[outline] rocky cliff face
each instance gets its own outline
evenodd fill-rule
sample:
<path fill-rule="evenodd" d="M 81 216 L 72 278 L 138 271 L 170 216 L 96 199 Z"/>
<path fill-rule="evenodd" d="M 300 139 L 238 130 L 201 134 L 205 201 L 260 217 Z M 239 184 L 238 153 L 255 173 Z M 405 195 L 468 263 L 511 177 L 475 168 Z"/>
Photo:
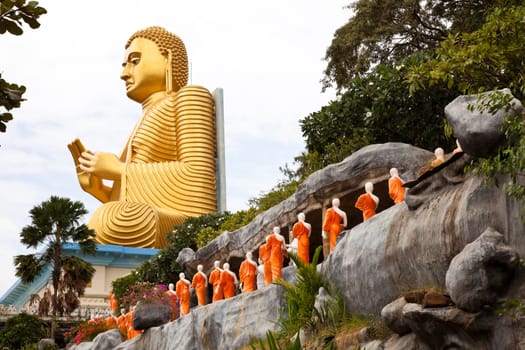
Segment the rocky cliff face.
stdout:
<path fill-rule="evenodd" d="M 388 198 L 386 181 L 391 167 L 397 167 L 404 180 L 416 180 L 419 169 L 433 157 L 432 153 L 405 144 L 391 143 L 365 147 L 340 163 L 332 165 L 311 175 L 292 197 L 257 217 L 253 222 L 238 231 L 225 233 L 197 252 L 185 250 L 177 260 L 191 275 L 199 263 L 209 269 L 214 260 L 229 261 L 242 258 L 246 251 L 256 252 L 273 226 L 279 226 L 285 235 L 295 221 L 297 213 L 303 211 L 312 226 L 312 249 L 321 244 L 320 235 L 323 212 L 333 197 L 339 197 L 349 220 L 349 229 L 343 232 L 334 250 L 319 267 L 324 276 L 341 291 L 348 311 L 368 315 L 381 316 L 395 334 L 386 341 L 373 341 L 361 345 L 366 349 L 406 350 L 415 349 L 478 349 L 501 350 L 525 349 L 525 322 L 523 318 L 513 319 L 497 315 L 500 300 L 520 298 L 525 294 L 524 272 L 515 263 L 525 255 L 525 228 L 520 218 L 522 204 L 510 199 L 496 186 L 487 187 L 480 178 L 464 173 L 464 167 L 472 158 L 466 154 L 457 156 L 443 167 L 414 181 L 407 193 L 405 202 L 395 205 Z M 161 327 L 151 328 L 138 338 L 121 344 L 116 349 L 237 349 L 248 344 L 251 336 L 262 338 L 267 330 L 276 328 L 283 304 L 280 286 L 271 286 L 252 293 L 240 295 L 224 301 L 193 309 L 189 315 Z M 380 197 L 379 213 L 362 223 L 361 213 L 352 206 L 368 180 L 376 184 L 374 193 Z M 432 303 L 415 301 L 403 296 L 407 291 L 435 288 L 449 293 L 441 307 L 430 307 Z M 472 148 L 477 143 L 462 134 L 462 140 Z M 94 342 L 77 348 L 103 349 Z M 293 279 L 293 270 L 288 270 L 288 278 Z M 484 133 L 475 131 L 476 138 Z"/>
<path fill-rule="evenodd" d="M 342 234 L 334 250 L 320 266 L 321 271 L 342 293 L 349 311 L 362 314 L 380 315 L 382 308 L 399 298 L 405 291 L 433 287 L 446 290 L 446 280 L 451 262 L 469 244 L 475 241 L 489 227 L 501 234 L 501 240 L 518 254 L 525 256 L 525 230 L 519 218 L 520 204 L 508 198 L 499 188 L 485 186 L 481 178 L 457 173 L 456 178 L 461 177 L 461 181 L 426 192 L 424 201 L 418 191 L 420 204 L 412 211 L 405 202 L 388 207 L 366 222 L 357 224 Z M 237 349 L 249 343 L 250 337 L 263 337 L 267 329 L 275 329 L 282 305 L 281 291 L 277 285 L 253 293 L 240 295 L 228 300 L 193 309 L 190 315 L 161 327 L 152 328 L 137 339 L 123 343 L 116 349 Z M 406 325 L 405 331 L 381 345 L 385 349 L 415 349 L 419 346 L 431 349 L 445 349 L 448 344 L 462 344 L 457 349 L 525 349 L 511 345 L 524 341 L 518 322 L 498 317 L 491 308 L 468 312 L 452 307 L 445 309 L 426 309 L 416 304 L 402 305 L 406 308 L 398 310 Z M 430 153 L 407 145 L 387 144 L 367 147 L 341 163 L 330 167 L 315 175 L 324 185 L 310 179 L 303 185 L 314 193 L 314 188 L 322 188 L 328 199 L 338 190 L 330 190 L 325 178 L 331 178 L 335 188 L 346 182 L 346 193 L 360 193 L 363 182 L 371 178 L 384 182 L 388 168 L 395 164 L 387 157 L 382 165 L 382 156 L 392 154 L 402 155 L 406 159 L 403 167 L 397 165 L 402 175 L 416 174 L 418 168 L 427 161 Z M 209 246 L 195 253 L 196 261 L 187 264 L 203 263 L 204 259 L 224 259 L 244 249 L 255 249 L 263 238 L 267 228 L 279 221 L 276 208 L 262 214 L 247 228 L 225 234 L 210 244 L 215 248 L 213 253 Z M 516 297 L 524 287 L 514 277 L 502 294 L 494 298 Z M 450 340 L 444 334 L 458 338 L 458 329 L 464 329 L 467 324 L 473 329 L 463 337 L 479 340 L 468 343 Z M 444 338 L 432 346 L 420 340 L 437 329 L 442 329 L 442 335 L 432 334 L 433 339 Z M 296 213 L 289 203 L 281 203 L 281 211 L 290 206 L 289 213 Z M 312 199 L 304 187 L 302 193 L 307 202 Z M 384 202 L 389 201 L 383 192 L 379 199 Z M 360 180 L 346 178 L 356 176 L 356 171 Z M 303 210 L 311 207 L 303 203 Z M 424 181 L 435 181 L 431 176 Z M 296 194 L 290 201 L 298 199 Z M 416 329 L 416 325 L 427 330 Z"/>
<path fill-rule="evenodd" d="M 489 226 L 506 235 L 506 240 L 521 252 L 525 253 L 522 228 L 515 227 L 515 221 L 519 216 L 519 206 L 510 200 L 498 189 L 485 187 L 481 179 L 469 176 L 462 184 L 450 187 L 431 198 L 414 211 L 409 210 L 405 203 L 401 203 L 378 214 L 366 222 L 358 225 L 346 232 L 326 261 L 322 265 L 321 272 L 341 290 L 350 309 L 365 314 L 377 314 L 382 307 L 407 290 L 436 287 L 445 289 L 445 276 L 451 261 L 467 244 L 472 242 Z"/>

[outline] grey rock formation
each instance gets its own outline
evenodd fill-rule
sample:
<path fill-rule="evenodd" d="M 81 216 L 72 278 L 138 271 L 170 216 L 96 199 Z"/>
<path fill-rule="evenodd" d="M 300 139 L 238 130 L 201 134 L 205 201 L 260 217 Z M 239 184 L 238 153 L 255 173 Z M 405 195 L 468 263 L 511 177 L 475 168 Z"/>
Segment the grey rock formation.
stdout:
<path fill-rule="evenodd" d="M 274 284 L 264 289 L 249 293 L 240 294 L 235 297 L 192 309 L 189 314 L 162 326 L 148 329 L 141 335 L 129 341 L 124 342 L 114 349 L 119 350 L 149 350 L 153 349 L 172 350 L 214 350 L 218 349 L 231 350 L 238 349 L 249 344 L 252 338 L 265 338 L 266 331 L 275 329 L 277 320 L 281 314 L 283 304 L 282 295 L 283 288 Z"/>
<path fill-rule="evenodd" d="M 104 350 L 113 349 L 122 343 L 120 331 L 117 329 L 113 329 L 104 333 L 97 335 L 93 340 L 90 350 Z"/>
<path fill-rule="evenodd" d="M 405 198 L 405 202 L 410 210 L 415 210 L 425 202 L 430 201 L 441 193 L 441 192 L 450 190 L 452 186 L 462 183 L 465 178 L 465 174 L 464 170 L 465 166 L 471 162 L 473 158 L 466 154 L 459 154 L 453 158 L 447 161 L 447 164 L 443 164 L 443 167 L 438 170 L 431 170 L 419 177 L 415 184 L 406 190 Z"/>
<path fill-rule="evenodd" d="M 365 350 L 383 350 L 384 348 L 382 342 L 379 340 L 375 340 L 366 343 L 361 346 L 360 349 Z"/>
<path fill-rule="evenodd" d="M 465 246 L 461 253 L 454 257 L 446 274 L 446 288 L 457 307 L 472 312 L 480 311 L 486 305 L 494 305 L 507 289 L 516 269 L 519 256 L 516 251 L 504 243 L 504 236 L 493 229 L 489 227 L 473 242 Z"/>
<path fill-rule="evenodd" d="M 415 333 L 411 333 L 406 335 L 402 336 L 395 334 L 387 339 L 382 346 L 383 346 L 382 350 L 428 350 L 428 348 L 417 339 Z"/>
<path fill-rule="evenodd" d="M 398 298 L 404 291 L 432 287 L 445 288 L 445 276 L 452 258 L 460 252 L 465 245 L 473 241 L 489 226 L 506 233 L 519 247 L 520 251 L 525 251 L 523 236 L 523 226 L 516 223 L 520 206 L 507 198 L 498 188 L 486 188 L 481 179 L 469 175 L 464 182 L 451 187 L 425 203 L 415 210 L 409 210 L 405 203 L 398 204 L 376 215 L 369 220 L 352 228 L 344 235 L 328 258 L 323 262 L 321 271 L 342 293 L 349 310 L 364 314 L 378 314 L 383 306 Z"/>
<path fill-rule="evenodd" d="M 424 309 L 420 304 L 407 304 L 403 309 L 403 317 L 419 341 L 425 344 L 431 349 L 489 349 L 488 345 L 492 334 L 489 332 L 494 322 L 494 317 L 490 314 L 481 313 L 471 314 L 460 310 L 454 307 L 438 308 L 432 308 Z"/>
<path fill-rule="evenodd" d="M 153 327 L 159 326 L 168 322 L 170 319 L 172 311 L 171 305 L 168 303 L 142 303 L 142 302 L 136 305 L 135 311 L 133 315 L 133 328 L 137 330 L 144 330 Z"/>
<path fill-rule="evenodd" d="M 509 89 L 502 89 L 504 90 L 491 91 L 481 94 L 459 96 L 445 107 L 445 115 L 447 119 L 452 126 L 455 135 L 459 141 L 462 148 L 466 153 L 476 157 L 487 157 L 495 153 L 498 147 L 502 145 L 505 141 L 505 135 L 501 128 L 503 124 L 504 117 L 509 113 L 522 115 L 523 109 L 520 101 L 513 97 Z M 507 106 L 508 110 L 504 108 L 499 109 L 493 114 L 488 110 L 479 109 L 490 100 L 490 98 L 498 94 L 505 95 L 511 99 Z"/>
<path fill-rule="evenodd" d="M 396 333 L 401 335 L 409 333 L 411 331 L 410 327 L 406 323 L 403 317 L 403 308 L 407 303 L 404 297 L 400 297 L 394 301 L 384 307 L 381 311 L 381 318 L 387 327 Z"/>

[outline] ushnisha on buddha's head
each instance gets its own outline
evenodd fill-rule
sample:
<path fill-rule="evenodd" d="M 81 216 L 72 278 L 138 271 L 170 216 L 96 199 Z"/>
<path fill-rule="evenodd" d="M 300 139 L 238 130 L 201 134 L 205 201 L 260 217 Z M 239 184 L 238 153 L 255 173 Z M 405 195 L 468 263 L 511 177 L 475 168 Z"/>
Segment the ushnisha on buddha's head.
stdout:
<path fill-rule="evenodd" d="M 126 50 L 123 64 L 123 70 L 121 74 L 121 79 L 125 81 L 127 94 L 129 98 L 140 103 L 144 101 L 153 94 L 159 92 L 168 92 L 177 91 L 187 84 L 188 76 L 188 61 L 185 46 L 181 39 L 163 28 L 154 26 L 135 32 L 128 40 L 125 46 Z"/>

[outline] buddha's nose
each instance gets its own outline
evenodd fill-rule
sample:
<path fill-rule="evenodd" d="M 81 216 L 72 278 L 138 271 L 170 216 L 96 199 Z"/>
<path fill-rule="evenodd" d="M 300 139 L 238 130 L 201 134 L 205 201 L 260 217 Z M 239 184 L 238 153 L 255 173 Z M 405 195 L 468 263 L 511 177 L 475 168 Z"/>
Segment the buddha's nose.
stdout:
<path fill-rule="evenodd" d="M 121 73 L 120 75 L 120 79 L 124 80 L 125 82 L 130 76 L 129 71 L 127 67 L 124 67 L 124 68 Z"/>

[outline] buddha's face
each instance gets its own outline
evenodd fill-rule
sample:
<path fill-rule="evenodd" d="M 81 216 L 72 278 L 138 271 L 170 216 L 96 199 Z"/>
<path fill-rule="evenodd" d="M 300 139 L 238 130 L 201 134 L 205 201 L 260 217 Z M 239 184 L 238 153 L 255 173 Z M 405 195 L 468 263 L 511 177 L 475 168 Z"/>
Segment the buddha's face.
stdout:
<path fill-rule="evenodd" d="M 162 55 L 157 45 L 151 40 L 139 37 L 134 39 L 126 50 L 123 66 L 123 70 L 121 74 L 121 79 L 125 81 L 126 85 L 127 96 L 131 99 L 140 103 L 154 93 L 166 90 L 165 80 L 166 74 L 167 58 Z"/>

